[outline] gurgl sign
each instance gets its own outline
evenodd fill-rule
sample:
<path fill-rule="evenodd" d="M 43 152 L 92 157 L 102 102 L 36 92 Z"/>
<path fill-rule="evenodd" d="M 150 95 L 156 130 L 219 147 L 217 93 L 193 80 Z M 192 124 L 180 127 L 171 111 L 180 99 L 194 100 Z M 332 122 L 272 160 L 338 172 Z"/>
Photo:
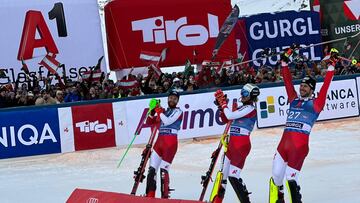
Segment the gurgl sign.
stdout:
<path fill-rule="evenodd" d="M 250 58 L 255 59 L 261 56 L 261 53 L 264 48 L 271 48 L 279 52 L 289 47 L 294 43 L 296 43 L 303 47 L 321 42 L 321 38 L 319 16 L 318 12 L 306 11 L 299 12 L 293 11 L 288 11 L 274 14 L 260 14 L 244 18 L 246 26 L 248 43 Z M 315 61 L 321 60 L 322 56 L 322 46 L 317 46 L 301 50 L 300 53 Z M 265 63 L 268 65 L 275 65 L 280 58 L 280 55 L 272 57 L 266 58 L 262 60 L 254 61 L 254 65 L 258 67 Z"/>
<path fill-rule="evenodd" d="M 188 58 L 194 63 L 201 62 L 205 59 L 210 59 L 213 48 L 221 26 L 231 11 L 231 7 L 230 0 L 201 0 L 193 1 L 189 0 L 177 1 L 155 0 L 142 2 L 140 7 L 137 2 L 129 0 L 115 0 L 107 4 L 105 8 L 105 16 L 108 39 L 109 62 L 111 70 L 122 69 L 132 67 L 141 67 L 146 65 L 139 58 L 141 51 L 161 52 L 164 48 L 168 48 L 166 59 L 161 66 L 183 65 Z M 218 57 L 223 58 L 236 57 L 236 47 L 234 34 L 232 34 L 225 43 L 219 53 Z M 131 15 L 127 15 L 130 11 Z"/>

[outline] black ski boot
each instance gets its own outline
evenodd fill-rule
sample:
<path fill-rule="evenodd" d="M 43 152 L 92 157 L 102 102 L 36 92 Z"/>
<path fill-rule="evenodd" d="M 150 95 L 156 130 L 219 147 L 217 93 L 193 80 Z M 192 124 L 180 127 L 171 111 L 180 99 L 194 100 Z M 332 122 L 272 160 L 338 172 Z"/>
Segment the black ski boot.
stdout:
<path fill-rule="evenodd" d="M 294 203 L 302 203 L 301 199 L 302 197 L 300 193 L 300 186 L 298 185 L 297 184 L 295 180 L 288 180 L 287 182 L 289 193 L 291 196 L 291 202 Z"/>
<path fill-rule="evenodd" d="M 174 189 L 170 189 L 169 186 L 170 181 L 169 178 L 169 174 L 167 170 L 163 169 L 160 170 L 161 176 L 161 198 L 166 199 L 170 198 L 170 192 L 173 191 L 174 191 Z"/>
<path fill-rule="evenodd" d="M 241 203 L 250 203 L 249 194 L 250 194 L 247 189 L 241 178 L 238 179 L 234 177 L 229 177 L 229 180 L 231 184 Z"/>
<path fill-rule="evenodd" d="M 156 185 L 156 172 L 155 168 L 154 168 L 150 166 L 148 172 L 147 180 L 146 191 L 146 197 L 155 197 Z"/>

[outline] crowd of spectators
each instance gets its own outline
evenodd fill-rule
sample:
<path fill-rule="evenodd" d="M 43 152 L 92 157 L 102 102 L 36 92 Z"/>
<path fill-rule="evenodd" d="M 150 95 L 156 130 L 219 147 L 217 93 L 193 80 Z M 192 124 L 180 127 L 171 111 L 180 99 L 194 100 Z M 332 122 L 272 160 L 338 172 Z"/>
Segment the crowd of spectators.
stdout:
<path fill-rule="evenodd" d="M 215 67 L 211 65 L 203 65 L 200 71 L 193 67 L 188 67 L 185 71 L 171 74 L 165 73 L 158 75 L 150 67 L 147 75 L 140 74 L 136 75 L 130 74 L 120 80 L 115 82 L 105 77 L 95 80 L 66 81 L 65 85 L 61 85 L 57 83 L 53 84 L 48 79 L 28 78 L 25 83 L 16 82 L 12 84 L 8 84 L 0 86 L 0 108 L 35 105 L 54 104 L 92 100 L 130 97 L 151 94 L 165 93 L 174 89 L 180 92 L 201 89 L 227 87 L 235 85 L 242 85 L 248 83 L 253 83 L 257 84 L 262 83 L 281 82 L 282 78 L 280 71 L 280 62 L 271 67 L 266 65 L 257 68 L 251 67 L 249 63 L 240 65 L 223 68 Z M 326 62 L 316 62 L 309 60 L 304 56 L 296 56 L 290 66 L 291 72 L 294 79 L 299 79 L 307 75 L 311 75 L 317 78 L 323 77 L 326 73 Z M 335 67 L 337 75 L 360 73 L 360 70 L 357 64 L 352 64 L 350 60 L 340 60 Z"/>

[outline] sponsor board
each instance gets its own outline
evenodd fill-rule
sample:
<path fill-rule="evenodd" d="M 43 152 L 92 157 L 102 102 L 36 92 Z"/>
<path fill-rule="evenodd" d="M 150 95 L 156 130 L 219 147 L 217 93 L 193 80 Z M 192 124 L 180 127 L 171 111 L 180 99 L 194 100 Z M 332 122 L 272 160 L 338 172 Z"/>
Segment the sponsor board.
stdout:
<path fill-rule="evenodd" d="M 354 79 L 344 80 L 332 81 L 332 82 L 328 91 L 326 103 L 323 110 L 320 114 L 318 120 L 325 120 L 330 119 L 341 118 L 359 115 L 359 103 L 356 84 Z M 262 88 L 257 105 L 258 121 L 258 127 L 269 127 L 273 126 L 284 125 L 286 121 L 289 105 L 287 101 L 287 96 L 286 91 L 284 86 L 278 87 Z M 318 93 L 323 83 L 319 82 L 316 86 L 316 92 Z M 295 85 L 295 90 L 298 91 L 300 85 Z"/>
<path fill-rule="evenodd" d="M 48 52 L 56 55 L 56 60 L 62 64 L 56 71 L 63 77 L 62 71 L 66 71 L 66 75 L 69 79 L 76 80 L 85 72 L 97 64 L 97 60 L 104 55 L 103 42 L 101 34 L 101 26 L 97 2 L 93 0 L 84 0 L 80 1 L 66 0 L 33 0 L 29 1 L 23 0 L 13 0 L 0 3 L 0 22 L 1 31 L 0 34 L 0 43 L 1 47 L 6 47 L 6 51 L 1 52 L 0 60 L 0 69 L 4 69 L 7 76 L 0 78 L 0 84 L 6 84 L 18 80 L 23 83 L 26 78 L 25 73 L 21 71 L 22 65 L 21 59 L 24 60 L 30 72 L 30 77 L 36 77 L 41 81 L 50 74 L 46 68 L 39 64 Z M 106 71 L 104 60 L 101 67 Z"/>
<path fill-rule="evenodd" d="M 104 104 L 100 104 L 80 106 L 75 106 L 71 107 L 72 117 L 73 124 L 72 124 L 74 136 L 74 141 L 75 151 L 81 150 L 102 148 L 115 146 L 115 135 L 113 114 L 112 103 L 106 103 Z"/>
<path fill-rule="evenodd" d="M 161 0 L 143 1 L 140 7 L 138 2 L 130 0 L 116 0 L 108 3 L 105 7 L 105 16 L 108 39 L 109 65 L 111 70 L 116 70 L 134 67 L 142 67 L 147 65 L 140 58 L 140 53 L 144 51 L 160 53 L 164 48 L 168 48 L 166 55 L 166 59 L 161 63 L 161 67 L 183 65 L 187 59 L 192 60 L 192 63 L 200 63 L 204 60 L 210 59 L 220 29 L 224 21 L 231 11 L 231 7 L 230 0 L 221 1 L 211 0 L 183 0 L 180 2 Z M 218 59 L 236 58 L 235 35 L 231 34 L 218 53 Z M 126 14 L 131 10 L 131 15 Z"/>
<path fill-rule="evenodd" d="M 319 16 L 318 12 L 306 11 L 299 12 L 293 11 L 286 11 L 286 12 L 262 14 L 252 16 L 244 18 L 246 23 L 247 37 L 249 48 L 250 59 L 255 59 L 261 56 L 261 53 L 264 48 L 271 48 L 279 52 L 286 48 L 290 47 L 294 42 L 302 46 L 306 46 L 312 44 L 321 43 L 321 38 Z M 321 46 L 318 46 L 300 50 L 300 54 L 304 55 L 311 60 L 318 61 L 322 59 L 322 50 Z M 252 62 L 256 66 L 260 66 L 263 64 L 272 65 L 276 65 L 277 61 L 280 60 L 280 56 L 275 56 Z"/>
<path fill-rule="evenodd" d="M 53 108 L 47 109 L 37 109 L 21 111 L 5 112 L 1 112 L 0 123 L 0 159 L 27 156 L 48 154 L 61 152 L 60 142 L 60 137 L 58 115 L 57 109 Z"/>
<path fill-rule="evenodd" d="M 183 117 L 181 127 L 177 138 L 182 139 L 207 136 L 216 135 L 220 135 L 223 131 L 224 124 L 219 117 L 219 109 L 214 103 L 214 92 L 207 93 L 186 95 L 181 95 L 178 106 L 183 112 Z M 133 137 L 137 128 L 141 128 L 139 134 L 134 143 L 138 144 L 147 142 L 151 133 L 149 125 L 142 124 L 145 120 L 150 99 L 144 99 L 127 101 L 114 103 L 115 122 L 120 125 L 116 125 L 117 139 L 117 145 L 121 145 L 128 144 Z M 237 102 L 240 94 L 239 90 L 224 91 L 232 102 Z M 167 108 L 167 97 L 160 98 L 162 107 Z"/>

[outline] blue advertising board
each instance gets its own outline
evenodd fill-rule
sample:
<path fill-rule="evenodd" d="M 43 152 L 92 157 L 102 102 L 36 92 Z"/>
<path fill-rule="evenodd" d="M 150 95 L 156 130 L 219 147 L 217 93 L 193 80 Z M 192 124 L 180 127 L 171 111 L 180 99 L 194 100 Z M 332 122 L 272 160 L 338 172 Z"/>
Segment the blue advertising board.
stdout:
<path fill-rule="evenodd" d="M 250 59 L 255 59 L 261 56 L 261 51 L 265 48 L 270 48 L 274 49 L 278 52 L 290 46 L 294 43 L 304 46 L 321 42 L 321 31 L 319 14 L 317 12 L 309 11 L 303 11 L 299 12 L 293 11 L 285 11 L 287 12 L 261 14 L 247 17 L 245 19 L 249 48 Z M 311 47 L 311 48 L 304 49 L 299 53 L 306 55 L 310 60 L 318 61 L 322 59 L 322 46 Z M 275 57 L 269 58 L 253 62 L 255 67 L 265 63 L 268 65 L 275 65 L 276 61 L 280 59 L 280 55 Z"/>
<path fill-rule="evenodd" d="M 61 145 L 58 114 L 57 108 L 39 108 L 32 110 L 2 112 L 0 118 L 0 159 L 36 155 L 48 154 L 61 152 Z"/>

